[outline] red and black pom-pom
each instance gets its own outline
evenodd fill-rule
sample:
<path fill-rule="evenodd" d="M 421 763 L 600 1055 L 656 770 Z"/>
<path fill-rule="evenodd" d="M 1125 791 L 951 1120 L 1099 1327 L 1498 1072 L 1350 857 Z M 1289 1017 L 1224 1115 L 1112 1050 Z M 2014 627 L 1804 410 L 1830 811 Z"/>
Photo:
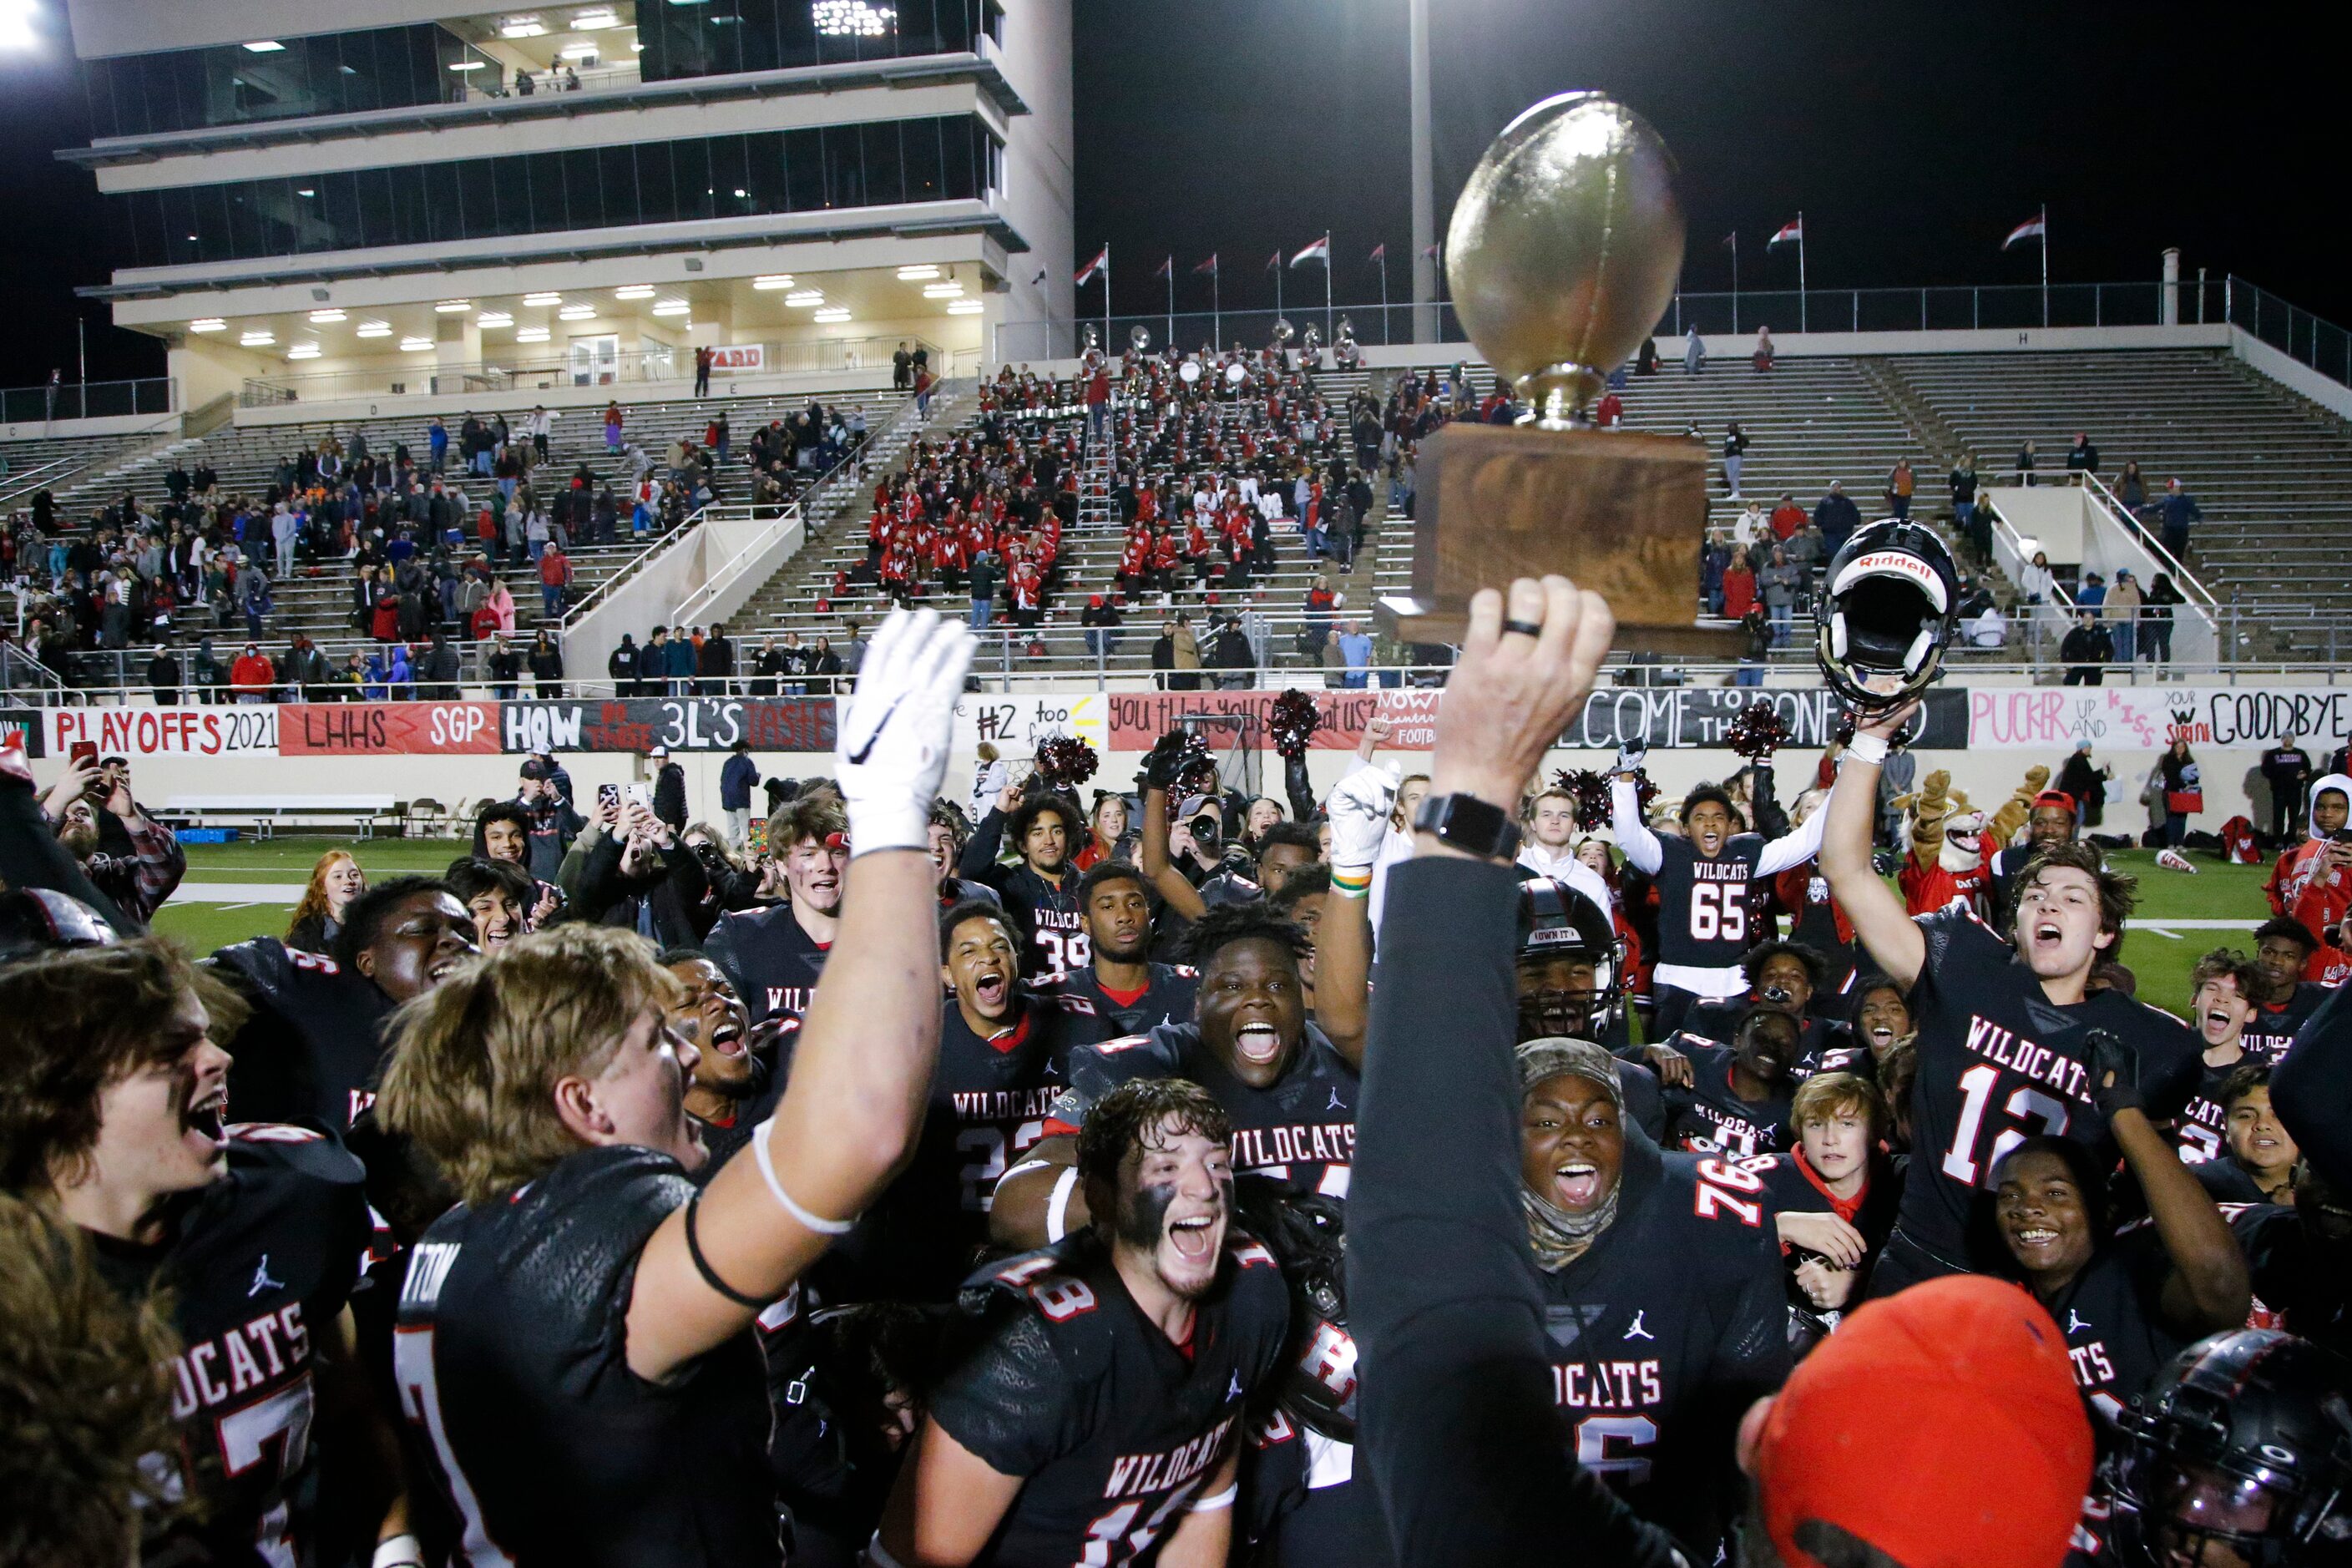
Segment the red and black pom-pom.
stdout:
<path fill-rule="evenodd" d="M 1832 742 L 1839 746 L 1850 745 L 1855 735 L 1858 717 L 1857 710 L 1850 705 L 1841 708 L 1838 722 L 1832 735 Z"/>
<path fill-rule="evenodd" d="M 1269 725 L 1275 749 L 1284 759 L 1297 760 L 1305 755 L 1313 734 L 1319 726 L 1322 717 L 1314 698 L 1294 688 L 1283 691 L 1272 703 Z"/>
<path fill-rule="evenodd" d="M 1098 759 L 1093 747 L 1082 739 L 1066 735 L 1051 737 L 1037 746 L 1034 760 L 1034 773 L 1055 790 L 1073 790 L 1092 777 L 1097 772 Z"/>
<path fill-rule="evenodd" d="M 1609 822 L 1611 815 L 1610 783 L 1607 775 L 1594 770 L 1559 770 L 1554 776 L 1554 785 L 1570 795 L 1578 826 L 1589 831 Z"/>
<path fill-rule="evenodd" d="M 1762 762 L 1791 739 L 1790 728 L 1769 699 L 1757 699 L 1734 719 L 1727 732 L 1727 746 L 1735 753 L 1754 762 Z"/>

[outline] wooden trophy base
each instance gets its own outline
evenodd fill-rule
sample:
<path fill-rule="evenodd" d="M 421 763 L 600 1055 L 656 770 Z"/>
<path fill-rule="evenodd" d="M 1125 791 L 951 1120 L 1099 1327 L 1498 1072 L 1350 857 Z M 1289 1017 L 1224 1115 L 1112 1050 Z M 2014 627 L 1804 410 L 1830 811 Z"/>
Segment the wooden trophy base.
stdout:
<path fill-rule="evenodd" d="M 1692 438 L 1626 432 L 1454 423 L 1432 433 L 1419 449 L 1412 589 L 1375 602 L 1375 623 L 1401 642 L 1459 644 L 1464 638 L 1469 598 L 1481 587 L 1503 587 L 1515 577 L 1561 574 L 1607 600 L 1618 622 L 1614 647 L 1632 651 L 1736 657 L 1745 642 L 1738 628 L 1701 627 L 1693 623 L 1706 508 L 1707 453 Z"/>

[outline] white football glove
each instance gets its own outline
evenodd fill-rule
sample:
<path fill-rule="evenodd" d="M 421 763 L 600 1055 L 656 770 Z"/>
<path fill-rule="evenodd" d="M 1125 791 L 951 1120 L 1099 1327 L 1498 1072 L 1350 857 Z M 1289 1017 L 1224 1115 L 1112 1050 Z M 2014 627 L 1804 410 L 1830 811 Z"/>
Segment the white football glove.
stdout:
<path fill-rule="evenodd" d="M 1336 785 L 1325 804 L 1331 827 L 1330 862 L 1334 869 L 1366 874 L 1377 860 L 1399 787 L 1399 775 L 1395 763 L 1361 764 Z"/>
<path fill-rule="evenodd" d="M 927 610 L 892 612 L 874 636 L 858 675 L 855 692 L 843 705 L 837 726 L 835 775 L 845 800 L 853 857 L 886 848 L 927 851 L 929 811 L 941 785 L 953 736 L 953 712 L 974 652 L 967 626 Z"/>
<path fill-rule="evenodd" d="M 1642 768 L 1645 762 L 1648 744 L 1645 738 L 1637 736 L 1623 741 L 1618 749 L 1613 772 L 1619 774 L 1629 774 Z"/>

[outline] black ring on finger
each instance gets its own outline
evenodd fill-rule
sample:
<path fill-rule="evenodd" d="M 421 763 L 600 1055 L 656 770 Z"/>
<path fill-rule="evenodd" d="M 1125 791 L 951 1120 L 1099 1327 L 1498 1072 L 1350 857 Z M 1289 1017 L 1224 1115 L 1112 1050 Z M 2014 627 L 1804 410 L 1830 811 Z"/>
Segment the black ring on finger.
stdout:
<path fill-rule="evenodd" d="M 1519 619 L 1506 619 L 1502 625 L 1502 632 L 1507 635 L 1515 633 L 1526 635 L 1533 637 L 1539 637 L 1542 629 L 1540 625 Z"/>

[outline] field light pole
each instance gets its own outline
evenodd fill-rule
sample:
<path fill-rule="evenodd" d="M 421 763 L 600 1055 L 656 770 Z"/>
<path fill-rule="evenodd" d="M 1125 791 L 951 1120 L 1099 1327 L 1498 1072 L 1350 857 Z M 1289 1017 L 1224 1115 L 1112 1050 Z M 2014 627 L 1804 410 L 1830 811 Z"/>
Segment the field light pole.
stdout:
<path fill-rule="evenodd" d="M 1434 195 L 1429 14 L 1429 0 L 1408 0 L 1409 26 L 1412 226 L 1413 317 L 1412 342 L 1432 344 L 1439 340 Z"/>

